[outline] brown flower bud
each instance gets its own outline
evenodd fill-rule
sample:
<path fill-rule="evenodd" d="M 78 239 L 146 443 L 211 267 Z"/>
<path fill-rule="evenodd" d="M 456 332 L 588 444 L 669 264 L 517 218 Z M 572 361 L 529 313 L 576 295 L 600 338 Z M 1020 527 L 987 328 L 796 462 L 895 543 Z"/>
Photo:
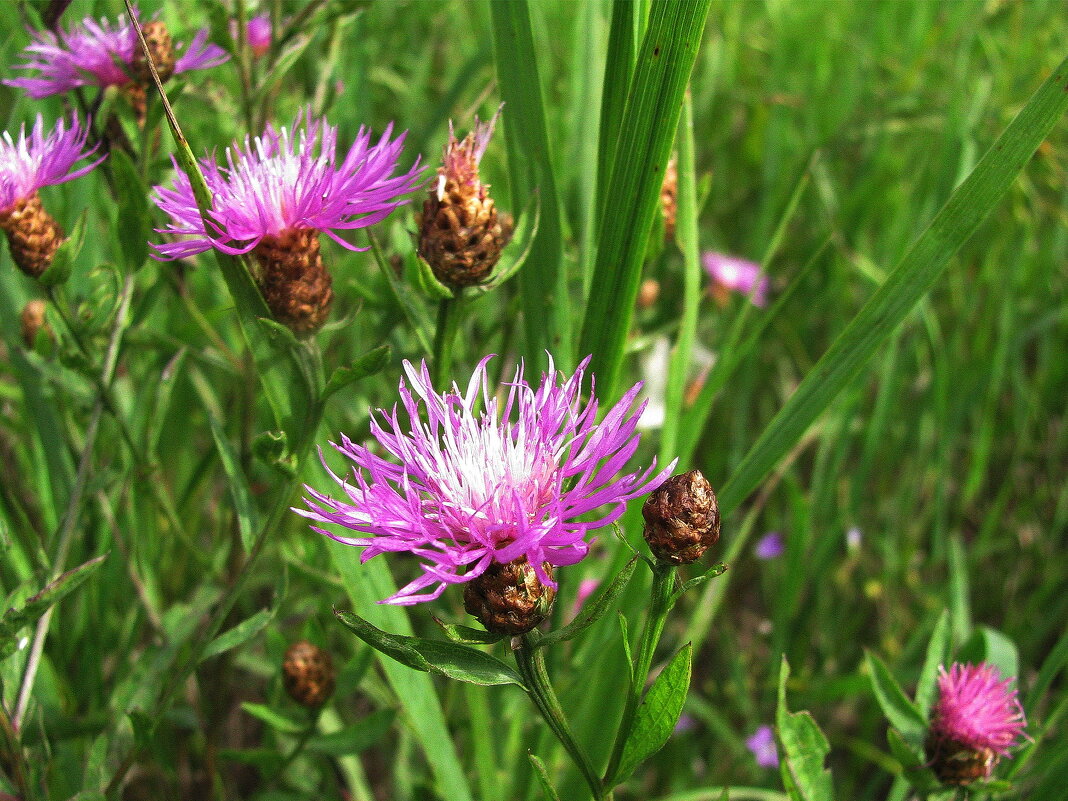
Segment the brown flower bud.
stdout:
<path fill-rule="evenodd" d="M 925 743 L 925 752 L 932 770 L 943 784 L 953 786 L 966 786 L 978 780 L 990 779 L 999 760 L 998 754 L 989 747 L 981 747 L 977 748 L 939 735 L 936 731 L 931 730 Z"/>
<path fill-rule="evenodd" d="M 161 82 L 165 82 L 174 74 L 176 59 L 172 39 L 164 23 L 160 21 L 150 21 L 142 25 L 145 40 L 158 76 Z M 147 86 L 153 84 L 150 68 L 144 52 L 138 41 L 131 65 L 132 78 L 136 82 Z"/>
<path fill-rule="evenodd" d="M 275 318 L 298 334 L 310 334 L 321 328 L 328 316 L 333 297 L 331 276 L 323 265 L 318 232 L 312 229 L 289 229 L 278 235 L 266 235 L 251 252 L 258 267 L 257 282 L 267 304 Z"/>
<path fill-rule="evenodd" d="M 36 341 L 37 333 L 46 325 L 45 320 L 46 305 L 44 301 L 39 299 L 34 299 L 27 302 L 20 315 L 22 337 L 27 348 L 32 350 Z"/>
<path fill-rule="evenodd" d="M 667 166 L 660 193 L 661 208 L 665 224 L 665 236 L 670 239 L 674 236 L 677 214 L 678 177 L 677 164 L 677 159 L 673 157 Z"/>
<path fill-rule="evenodd" d="M 484 573 L 466 584 L 464 594 L 464 603 L 466 611 L 478 619 L 489 632 L 512 635 L 523 634 L 533 629 L 545 619 L 555 598 L 556 591 L 539 580 L 533 567 L 524 556 L 505 564 L 493 562 Z M 542 566 L 544 573 L 551 579 L 553 574 L 552 567 L 547 561 Z"/>
<path fill-rule="evenodd" d="M 659 297 L 661 288 L 659 280 L 648 278 L 643 280 L 640 286 L 637 301 L 639 309 L 646 309 L 650 308 L 655 304 Z"/>
<path fill-rule="evenodd" d="M 336 676 L 329 652 L 307 641 L 295 642 L 286 652 L 283 661 L 283 685 L 288 695 L 299 704 L 311 708 L 317 708 L 323 705 L 334 691 Z"/>
<path fill-rule="evenodd" d="M 512 228 L 507 219 L 499 217 L 493 200 L 489 195 L 489 185 L 481 183 L 479 176 L 479 163 L 487 146 L 500 110 L 487 124 L 477 120 L 473 130 L 461 141 L 457 140 L 450 125 L 450 135 L 436 183 L 424 203 L 420 224 L 419 254 L 431 267 L 436 278 L 444 284 L 456 288 L 476 285 L 485 282 L 489 277 L 511 235 Z"/>
<path fill-rule="evenodd" d="M 643 506 L 642 513 L 645 520 L 644 538 L 658 560 L 676 565 L 694 562 L 702 556 L 706 550 L 718 541 L 720 533 L 720 518 L 716 498 L 711 486 L 698 469 L 673 476 L 652 493 Z"/>
<path fill-rule="evenodd" d="M 56 252 L 64 240 L 64 234 L 60 226 L 43 207 L 38 192 L 34 193 L 18 201 L 6 211 L 0 212 L 0 229 L 5 231 L 13 261 L 26 274 L 34 278 L 39 278 L 51 264 Z"/>

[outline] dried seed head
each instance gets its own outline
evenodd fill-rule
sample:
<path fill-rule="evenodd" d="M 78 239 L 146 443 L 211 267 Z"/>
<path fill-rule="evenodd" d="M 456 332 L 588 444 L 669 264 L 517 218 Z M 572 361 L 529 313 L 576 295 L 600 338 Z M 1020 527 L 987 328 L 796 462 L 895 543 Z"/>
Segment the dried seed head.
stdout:
<path fill-rule="evenodd" d="M 175 72 L 176 59 L 172 39 L 164 23 L 160 21 L 150 21 L 141 26 L 155 68 L 161 82 L 166 82 Z M 149 87 L 153 83 L 148 62 L 138 41 L 131 65 L 132 79 L 138 83 Z"/>
<path fill-rule="evenodd" d="M 307 641 L 295 642 L 286 652 L 283 661 L 283 685 L 288 695 L 299 704 L 311 708 L 317 708 L 323 705 L 334 691 L 336 676 L 329 652 Z"/>
<path fill-rule="evenodd" d="M 327 319 L 333 296 L 331 276 L 323 265 L 318 231 L 311 229 L 290 229 L 278 235 L 266 235 L 251 252 L 258 267 L 257 283 L 274 317 L 298 334 L 310 334 L 318 330 Z"/>
<path fill-rule="evenodd" d="M 518 635 L 530 631 L 545 619 L 555 598 L 556 590 L 539 580 L 533 567 L 524 556 L 511 562 L 503 564 L 494 562 L 484 573 L 466 584 L 464 594 L 464 603 L 466 611 L 478 619 L 488 631 L 499 634 Z M 541 568 L 551 580 L 552 566 L 544 561 Z"/>
<path fill-rule="evenodd" d="M 44 301 L 39 299 L 34 299 L 27 302 L 20 315 L 22 337 L 27 349 L 33 349 L 38 332 L 45 326 L 45 317 L 46 305 Z"/>
<path fill-rule="evenodd" d="M 489 185 L 481 183 L 479 176 L 479 163 L 487 146 L 500 111 L 487 123 L 480 123 L 477 118 L 474 128 L 462 141 L 457 141 L 450 122 L 450 135 L 436 183 L 424 203 L 420 224 L 419 254 L 430 266 L 439 281 L 452 287 L 472 286 L 485 282 L 489 277 L 512 233 L 512 227 L 508 219 L 499 217 L 493 200 L 489 195 Z"/>
<path fill-rule="evenodd" d="M 643 506 L 642 513 L 645 520 L 644 537 L 654 554 L 659 560 L 673 564 L 688 564 L 700 558 L 706 550 L 718 541 L 720 533 L 720 518 L 716 498 L 711 486 L 698 469 L 673 476 L 653 492 Z"/>
<path fill-rule="evenodd" d="M 674 237 L 677 213 L 678 176 L 677 160 L 674 156 L 668 164 L 662 184 L 660 196 L 661 208 L 665 223 L 665 236 L 670 239 Z"/>
<path fill-rule="evenodd" d="M 51 264 L 56 252 L 64 239 L 64 235 L 60 226 L 43 207 L 38 192 L 33 193 L 19 200 L 7 210 L 0 213 L 0 227 L 7 235 L 10 252 L 15 263 L 24 273 L 34 278 L 39 278 Z"/>

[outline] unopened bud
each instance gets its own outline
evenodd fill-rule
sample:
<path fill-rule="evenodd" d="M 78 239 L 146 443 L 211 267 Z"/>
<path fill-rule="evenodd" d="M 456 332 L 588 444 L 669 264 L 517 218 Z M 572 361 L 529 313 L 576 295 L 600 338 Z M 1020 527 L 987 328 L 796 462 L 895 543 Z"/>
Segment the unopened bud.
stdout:
<path fill-rule="evenodd" d="M 172 39 L 164 23 L 160 21 L 150 21 L 142 25 L 142 29 L 151 59 L 161 82 L 165 82 L 174 74 L 176 59 Z M 152 85 L 151 71 L 143 50 L 138 42 L 131 65 L 132 79 L 143 85 Z"/>
<path fill-rule="evenodd" d="M 430 266 L 438 280 L 447 285 L 456 288 L 483 284 L 489 277 L 511 235 L 511 226 L 506 218 L 499 217 L 487 184 L 480 182 L 479 163 L 486 149 L 500 110 L 487 124 L 477 120 L 473 130 L 461 141 L 457 140 L 450 125 L 450 134 L 437 180 L 424 203 L 420 224 L 419 254 Z"/>
<path fill-rule="evenodd" d="M 283 685 L 288 695 L 296 702 L 306 707 L 313 708 L 321 707 L 334 692 L 336 676 L 329 652 L 307 641 L 295 642 L 286 652 L 283 661 Z"/>
<path fill-rule="evenodd" d="M 670 239 L 674 237 L 677 215 L 678 176 L 677 159 L 673 157 L 667 166 L 660 193 L 661 208 L 665 224 L 665 236 Z"/>
<path fill-rule="evenodd" d="M 267 304 L 276 319 L 298 334 L 310 334 L 322 327 L 328 316 L 333 297 L 331 276 L 323 264 L 318 233 L 315 229 L 289 229 L 277 235 L 266 235 L 251 252 L 258 268 L 257 282 Z"/>
<path fill-rule="evenodd" d="M 517 635 L 530 631 L 543 621 L 548 614 L 556 595 L 556 590 L 539 579 L 534 568 L 524 556 L 509 563 L 492 563 L 484 573 L 466 584 L 464 594 L 464 603 L 466 611 L 478 619 L 489 632 L 500 634 Z M 547 578 L 552 579 L 552 566 L 546 561 L 541 567 Z"/>
<path fill-rule="evenodd" d="M 38 193 L 34 192 L 18 201 L 6 211 L 0 213 L 0 228 L 6 233 L 11 254 L 14 262 L 24 273 L 34 278 L 40 277 L 50 265 L 64 238 L 64 234 L 60 226 L 43 207 Z"/>
<path fill-rule="evenodd" d="M 646 309 L 651 308 L 655 304 L 659 297 L 661 288 L 659 280 L 648 278 L 643 280 L 640 286 L 637 301 L 639 309 Z"/>
<path fill-rule="evenodd" d="M 706 550 L 718 541 L 720 533 L 720 518 L 716 498 L 711 486 L 698 469 L 673 476 L 652 493 L 643 506 L 642 513 L 645 520 L 644 537 L 653 553 L 660 561 L 676 565 L 694 562 L 702 556 Z"/>
<path fill-rule="evenodd" d="M 20 315 L 22 337 L 27 348 L 32 350 L 36 341 L 37 334 L 45 325 L 45 319 L 46 305 L 44 301 L 39 299 L 34 299 L 27 302 Z"/>

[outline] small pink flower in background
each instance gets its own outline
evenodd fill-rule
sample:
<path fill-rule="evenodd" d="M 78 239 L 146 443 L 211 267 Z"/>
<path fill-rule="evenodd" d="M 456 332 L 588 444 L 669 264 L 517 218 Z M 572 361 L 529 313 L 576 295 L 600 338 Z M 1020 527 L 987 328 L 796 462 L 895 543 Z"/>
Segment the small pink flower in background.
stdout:
<path fill-rule="evenodd" d="M 374 145 L 369 131 L 361 127 L 356 140 L 339 164 L 337 152 L 337 129 L 303 110 L 297 117 L 291 129 L 268 127 L 263 136 L 245 140 L 243 149 L 236 141 L 226 152 L 227 164 L 220 168 L 212 158 L 200 160 L 213 199 L 211 231 L 206 229 L 186 174 L 178 169 L 173 189 L 155 186 L 155 201 L 172 219 L 167 228 L 156 231 L 180 237 L 179 241 L 153 245 L 161 259 L 183 258 L 215 248 L 232 255 L 250 252 L 265 238 L 298 229 L 321 231 L 349 250 L 364 250 L 345 241 L 334 231 L 367 227 L 380 221 L 408 200 L 399 196 L 412 191 L 420 184 L 421 172 L 418 162 L 407 172 L 394 176 L 405 134 L 391 141 L 392 123 Z"/>
<path fill-rule="evenodd" d="M 766 306 L 769 280 L 763 273 L 759 264 L 746 260 L 710 251 L 706 251 L 702 256 L 702 263 L 712 280 L 714 292 L 718 290 L 717 298 L 725 300 L 727 291 L 735 291 L 749 296 L 755 306 L 762 307 Z"/>
<path fill-rule="evenodd" d="M 590 533 L 619 519 L 628 501 L 655 489 L 672 473 L 674 462 L 655 475 L 655 461 L 646 471 L 617 475 L 639 446 L 636 424 L 645 404 L 631 411 L 642 385 L 634 385 L 598 424 L 598 403 L 594 396 L 584 403 L 582 387 L 589 357 L 569 376 L 557 373 L 552 362 L 537 388 L 526 383 L 521 366 L 501 388 L 489 386 L 486 357 L 478 365 L 464 391 L 456 385 L 440 395 L 433 387 L 427 367 L 403 363 L 410 387 L 402 380 L 399 391 L 408 422 L 402 423 L 397 411 L 379 410 L 380 419 L 371 420 L 371 434 L 390 460 L 344 437 L 335 448 L 356 464 L 351 478 L 331 474 L 346 496 L 341 501 L 306 486 L 308 510 L 293 510 L 314 521 L 337 524 L 369 536 L 345 537 L 312 527 L 339 542 L 364 547 L 362 561 L 386 552 L 407 553 L 422 559 L 423 574 L 383 602 L 407 605 L 438 598 L 447 585 L 467 582 L 480 576 L 493 564 L 506 564 L 525 556 L 543 585 L 557 586 L 542 566 L 574 565 L 588 554 Z M 603 515 L 591 521 L 587 514 L 603 508 Z"/>
<path fill-rule="evenodd" d="M 84 86 L 122 86 L 134 81 L 134 64 L 141 52 L 135 29 L 125 17 L 114 25 L 106 19 L 85 18 L 81 24 L 57 33 L 50 31 L 31 31 L 32 42 L 23 49 L 28 61 L 15 65 L 16 69 L 35 70 L 39 75 L 3 80 L 4 84 L 24 89 L 31 98 L 38 99 Z M 208 68 L 224 63 L 229 58 L 219 46 L 206 43 L 208 31 L 204 28 L 196 33 L 185 52 L 174 62 L 174 73 Z"/>
<path fill-rule="evenodd" d="M 847 548 L 851 553 L 859 549 L 862 543 L 863 536 L 861 530 L 856 527 L 851 527 L 845 534 Z"/>
<path fill-rule="evenodd" d="M 268 52 L 272 43 L 273 32 L 270 18 L 266 13 L 249 18 L 246 23 L 246 40 L 252 53 L 255 58 L 260 58 Z M 237 23 L 234 19 L 230 25 L 231 38 L 237 41 Z"/>
<path fill-rule="evenodd" d="M 769 560 L 782 556 L 785 550 L 785 542 L 780 532 L 769 532 L 760 539 L 754 547 L 754 553 L 757 558 L 764 560 Z"/>
<path fill-rule="evenodd" d="M 580 582 L 574 603 L 570 613 L 570 618 L 573 619 L 578 615 L 585 603 L 601 584 L 600 580 L 592 578 L 585 578 Z"/>
<path fill-rule="evenodd" d="M 674 727 L 673 734 L 677 735 L 691 731 L 695 729 L 697 725 L 697 722 L 695 718 L 689 714 L 683 713 L 679 718 Z"/>
<path fill-rule="evenodd" d="M 778 767 L 779 761 L 773 730 L 770 726 L 762 725 L 745 742 L 747 747 L 753 755 L 758 765 L 762 767 L 773 768 Z"/>
<path fill-rule="evenodd" d="M 8 212 L 20 201 L 29 197 L 42 187 L 63 183 L 86 174 L 102 161 L 102 157 L 72 172 L 73 165 L 78 161 L 91 155 L 96 148 L 86 149 L 87 130 L 81 127 L 76 117 L 72 117 L 69 130 L 63 120 L 59 120 L 48 134 L 44 132 L 42 115 L 38 114 L 30 135 L 26 135 L 25 124 L 21 128 L 17 141 L 13 140 L 9 132 L 4 131 L 0 143 L 0 214 Z"/>
<path fill-rule="evenodd" d="M 947 672 L 943 666 L 938 677 L 939 698 L 932 711 L 931 734 L 973 750 L 989 749 L 999 756 L 1006 756 L 1010 749 L 1017 745 L 1026 725 L 1026 720 L 1011 678 L 1002 679 L 996 667 L 986 663 L 977 665 L 954 663 Z"/>

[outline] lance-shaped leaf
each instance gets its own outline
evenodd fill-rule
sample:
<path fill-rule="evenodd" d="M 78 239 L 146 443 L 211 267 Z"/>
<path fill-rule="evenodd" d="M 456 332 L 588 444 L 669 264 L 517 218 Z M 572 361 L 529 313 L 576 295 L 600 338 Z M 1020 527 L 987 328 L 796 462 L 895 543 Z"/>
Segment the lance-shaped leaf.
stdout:
<path fill-rule="evenodd" d="M 549 633 L 538 641 L 536 647 L 542 647 L 558 642 L 570 640 L 600 619 L 603 615 L 612 605 L 629 581 L 635 569 L 639 557 L 636 555 L 622 568 L 608 587 L 598 594 L 592 602 L 588 604 L 573 622 L 562 628 Z"/>
<path fill-rule="evenodd" d="M 484 686 L 510 684 L 523 687 L 522 679 L 516 671 L 504 662 L 484 652 L 453 642 L 438 641 L 387 633 L 376 627 L 354 613 L 335 610 L 335 614 L 341 622 L 369 645 L 400 663 L 419 671 L 432 672 L 463 681 Z"/>
<path fill-rule="evenodd" d="M 908 741 L 921 741 L 928 726 L 925 715 L 906 695 L 882 660 L 866 651 L 865 658 L 874 694 L 888 720 Z"/>
<path fill-rule="evenodd" d="M 369 351 L 360 357 L 350 366 L 344 366 L 336 368 L 331 375 L 322 394 L 321 400 L 325 401 L 325 399 L 346 386 L 380 372 L 387 364 L 391 351 L 389 345 L 381 345 Z"/>
<path fill-rule="evenodd" d="M 786 682 L 789 675 L 789 665 L 783 657 L 778 690 L 778 702 L 776 714 L 776 729 L 777 741 L 780 748 L 780 770 L 786 791 L 792 801 L 833 801 L 833 791 L 830 772 L 823 765 L 830 748 L 826 738 L 808 711 L 790 713 L 786 704 L 785 692 Z"/>
<path fill-rule="evenodd" d="M 18 650 L 18 641 L 16 636 L 21 629 L 36 622 L 48 609 L 82 584 L 99 567 L 109 554 L 104 554 L 64 573 L 48 584 L 39 592 L 27 600 L 21 607 L 8 609 L 0 620 L 0 660 L 5 659 Z"/>

